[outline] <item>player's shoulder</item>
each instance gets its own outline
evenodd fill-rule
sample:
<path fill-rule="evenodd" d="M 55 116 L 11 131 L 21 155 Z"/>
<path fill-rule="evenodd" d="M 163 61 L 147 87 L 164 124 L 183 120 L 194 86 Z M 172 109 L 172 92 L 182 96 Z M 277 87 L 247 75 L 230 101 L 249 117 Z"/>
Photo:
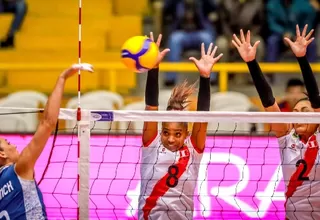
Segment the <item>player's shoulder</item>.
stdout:
<path fill-rule="evenodd" d="M 185 140 L 184 144 L 185 144 L 186 147 L 190 148 L 194 148 L 193 141 L 192 143 L 191 136 L 188 136 Z"/>
<path fill-rule="evenodd" d="M 161 137 L 160 133 L 157 133 L 154 138 L 153 138 L 149 141 L 150 142 L 146 144 L 142 147 L 146 148 L 155 147 L 159 147 L 161 144 Z"/>
<path fill-rule="evenodd" d="M 4 172 L 8 172 L 9 171 L 14 170 L 14 164 L 10 164 L 8 165 L 7 165 L 0 167 L 0 173 Z"/>
<path fill-rule="evenodd" d="M 316 140 L 319 144 L 320 142 L 320 131 L 317 129 L 316 133 L 315 131 Z"/>
<path fill-rule="evenodd" d="M 278 137 L 277 139 L 280 146 L 281 147 L 285 147 L 292 142 L 294 142 L 294 141 L 299 139 L 299 137 L 295 132 L 293 128 L 290 132 L 285 135 L 281 137 Z"/>

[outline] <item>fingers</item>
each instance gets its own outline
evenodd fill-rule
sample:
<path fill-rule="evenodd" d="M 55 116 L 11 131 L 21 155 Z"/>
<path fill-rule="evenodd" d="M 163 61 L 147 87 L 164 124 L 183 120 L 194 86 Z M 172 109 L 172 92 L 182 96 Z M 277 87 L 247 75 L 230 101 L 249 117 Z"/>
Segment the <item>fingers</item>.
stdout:
<path fill-rule="evenodd" d="M 246 36 L 246 43 L 250 44 L 250 40 L 251 36 L 250 30 L 248 30 Z"/>
<path fill-rule="evenodd" d="M 209 56 L 214 57 L 218 48 L 216 45 L 213 49 L 212 51 L 213 43 L 210 43 L 209 47 L 207 51 L 207 54 L 204 53 L 204 43 L 202 43 L 201 46 L 201 57 L 205 56 L 205 55 Z M 193 58 L 194 57 L 190 57 L 189 59 Z"/>
<path fill-rule="evenodd" d="M 154 43 L 154 39 L 153 32 L 150 32 L 150 38 Z"/>
<path fill-rule="evenodd" d="M 214 57 L 218 47 L 216 46 L 215 46 L 211 54 L 208 54 L 212 57 Z"/>
<path fill-rule="evenodd" d="M 309 40 L 312 35 L 314 31 L 314 29 L 312 29 L 305 38 L 307 41 Z"/>
<path fill-rule="evenodd" d="M 205 56 L 205 47 L 203 42 L 201 45 L 201 57 L 204 56 Z"/>
<path fill-rule="evenodd" d="M 193 62 L 193 63 L 197 65 L 198 61 L 196 58 L 192 57 L 190 57 L 189 60 Z"/>
<path fill-rule="evenodd" d="M 311 39 L 307 41 L 307 46 L 312 43 L 315 38 L 313 36 Z"/>
<path fill-rule="evenodd" d="M 284 40 L 290 47 L 293 43 L 289 38 L 285 37 Z"/>
<path fill-rule="evenodd" d="M 258 41 L 254 43 L 253 47 L 256 51 L 257 49 L 257 48 L 260 43 L 260 41 Z"/>
<path fill-rule="evenodd" d="M 210 43 L 210 44 L 207 51 L 207 55 L 210 55 L 212 51 L 213 43 Z"/>
<path fill-rule="evenodd" d="M 243 30 L 241 28 L 240 33 L 241 44 L 242 43 L 246 42 L 245 41 L 245 38 Z"/>
<path fill-rule="evenodd" d="M 156 44 L 159 48 L 162 40 L 162 34 L 159 34 Z"/>
<path fill-rule="evenodd" d="M 72 67 L 72 68 L 80 70 L 85 70 L 90 72 L 94 72 L 93 67 L 91 64 L 85 63 L 81 63 L 79 64 L 74 64 Z"/>
<path fill-rule="evenodd" d="M 232 43 L 237 49 L 241 46 L 239 45 L 233 40 L 232 39 Z"/>
<path fill-rule="evenodd" d="M 234 42 L 238 45 L 239 48 L 241 44 L 242 44 L 238 37 L 234 34 L 233 35 Z"/>
<path fill-rule="evenodd" d="M 162 39 L 162 34 L 159 34 L 158 38 L 157 39 L 156 44 L 159 48 L 160 47 Z M 150 32 L 150 39 L 154 42 L 155 42 L 153 32 Z"/>
<path fill-rule="evenodd" d="M 215 58 L 215 62 L 217 62 L 222 58 L 223 54 L 221 53 Z"/>
<path fill-rule="evenodd" d="M 300 35 L 300 31 L 298 23 L 296 26 L 296 37 L 299 37 Z"/>
<path fill-rule="evenodd" d="M 171 51 L 169 50 L 171 49 L 168 48 L 164 49 L 164 50 L 160 52 L 160 56 L 163 57 L 169 52 Z"/>
<path fill-rule="evenodd" d="M 302 34 L 302 37 L 305 37 L 307 32 L 308 25 L 307 23 L 304 27 Z"/>

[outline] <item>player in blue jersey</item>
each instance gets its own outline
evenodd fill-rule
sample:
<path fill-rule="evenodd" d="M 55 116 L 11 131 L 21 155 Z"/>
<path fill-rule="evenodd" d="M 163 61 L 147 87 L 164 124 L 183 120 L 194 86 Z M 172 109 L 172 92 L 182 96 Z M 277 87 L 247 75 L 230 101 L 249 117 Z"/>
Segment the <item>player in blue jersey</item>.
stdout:
<path fill-rule="evenodd" d="M 80 70 L 93 71 L 91 64 L 76 64 L 64 71 L 59 77 L 53 91 L 46 104 L 43 118 L 40 122 L 36 131 L 30 143 L 19 153 L 14 145 L 10 144 L 6 139 L 0 138 L 0 220 L 38 220 L 47 219 L 45 207 L 43 200 L 42 194 L 37 185 L 34 179 L 34 167 L 37 160 L 41 154 L 57 122 L 62 98 L 66 81 L 71 76 Z"/>

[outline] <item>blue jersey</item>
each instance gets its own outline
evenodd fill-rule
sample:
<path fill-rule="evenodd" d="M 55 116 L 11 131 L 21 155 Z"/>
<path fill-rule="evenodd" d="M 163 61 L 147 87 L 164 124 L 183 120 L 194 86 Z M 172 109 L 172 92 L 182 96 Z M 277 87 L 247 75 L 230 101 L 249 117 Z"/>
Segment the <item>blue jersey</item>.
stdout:
<path fill-rule="evenodd" d="M 8 165 L 10 166 L 5 166 L 0 169 L 0 220 L 42 220 L 47 219 L 42 194 L 34 180 L 25 180 L 19 177 L 16 173 L 14 169 L 14 165 Z"/>

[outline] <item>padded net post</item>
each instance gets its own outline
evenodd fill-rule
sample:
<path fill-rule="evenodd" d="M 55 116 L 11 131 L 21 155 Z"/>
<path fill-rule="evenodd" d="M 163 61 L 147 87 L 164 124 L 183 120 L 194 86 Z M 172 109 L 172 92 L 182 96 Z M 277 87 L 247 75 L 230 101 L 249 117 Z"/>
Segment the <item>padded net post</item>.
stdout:
<path fill-rule="evenodd" d="M 79 219 L 89 219 L 89 209 L 88 211 L 89 203 L 89 174 L 90 166 L 89 162 L 90 154 L 90 111 L 86 110 L 81 110 L 81 119 L 78 123 L 78 160 L 78 188 L 79 189 L 78 193 Z"/>

